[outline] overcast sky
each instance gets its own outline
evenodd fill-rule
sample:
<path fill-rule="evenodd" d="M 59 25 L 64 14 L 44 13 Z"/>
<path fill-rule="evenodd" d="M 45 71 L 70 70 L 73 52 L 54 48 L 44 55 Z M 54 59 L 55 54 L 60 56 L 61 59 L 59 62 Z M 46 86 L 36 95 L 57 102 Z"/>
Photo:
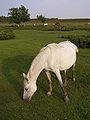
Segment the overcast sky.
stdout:
<path fill-rule="evenodd" d="M 41 14 L 45 16 L 45 17 L 52 18 L 90 18 L 90 0 L 0 0 L 0 16 L 2 15 L 7 16 L 8 12 L 9 12 L 9 8 L 16 7 L 20 7 L 20 5 L 24 5 L 29 11 L 31 18 L 36 18 L 37 15 L 41 15 Z"/>

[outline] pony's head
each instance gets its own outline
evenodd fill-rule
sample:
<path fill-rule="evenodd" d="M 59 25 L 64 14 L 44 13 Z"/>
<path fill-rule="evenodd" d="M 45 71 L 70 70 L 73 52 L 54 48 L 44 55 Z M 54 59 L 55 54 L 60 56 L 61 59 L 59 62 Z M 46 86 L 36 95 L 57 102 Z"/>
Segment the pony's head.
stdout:
<path fill-rule="evenodd" d="M 36 91 L 37 89 L 36 83 L 34 83 L 34 82 L 29 80 L 25 74 L 26 73 L 23 73 L 24 81 L 24 87 L 23 100 L 31 100 L 31 98 Z"/>

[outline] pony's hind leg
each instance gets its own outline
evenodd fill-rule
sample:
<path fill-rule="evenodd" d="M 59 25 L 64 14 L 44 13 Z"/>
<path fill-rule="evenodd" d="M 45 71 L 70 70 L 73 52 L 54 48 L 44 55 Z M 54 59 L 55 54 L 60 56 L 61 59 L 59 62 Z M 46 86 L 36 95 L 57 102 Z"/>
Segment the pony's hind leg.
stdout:
<path fill-rule="evenodd" d="M 73 76 L 73 81 L 75 81 L 75 64 L 73 64 L 73 73 L 72 78 Z"/>
<path fill-rule="evenodd" d="M 50 96 L 52 91 L 51 78 L 50 72 L 48 71 L 46 71 L 46 74 L 48 79 L 49 87 L 49 91 L 47 93 L 48 96 Z"/>
<path fill-rule="evenodd" d="M 65 88 L 67 84 L 66 75 L 66 70 L 64 70 L 64 84 Z"/>
<path fill-rule="evenodd" d="M 55 71 L 55 73 L 58 79 L 62 89 L 64 93 L 65 100 L 66 104 L 69 100 L 68 96 L 63 84 L 60 72 L 59 73 L 59 69 Z"/>

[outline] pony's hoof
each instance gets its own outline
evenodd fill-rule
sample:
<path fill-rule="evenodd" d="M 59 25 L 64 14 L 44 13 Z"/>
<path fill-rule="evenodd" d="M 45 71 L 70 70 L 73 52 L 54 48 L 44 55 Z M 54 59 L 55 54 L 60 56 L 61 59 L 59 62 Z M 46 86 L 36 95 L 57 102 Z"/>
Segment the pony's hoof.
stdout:
<path fill-rule="evenodd" d="M 75 78 L 73 78 L 73 81 L 75 81 Z"/>
<path fill-rule="evenodd" d="M 68 103 L 69 101 L 69 99 L 67 95 L 65 98 L 65 102 Z"/>
<path fill-rule="evenodd" d="M 51 92 L 47 92 L 47 96 L 50 96 L 51 94 Z"/>

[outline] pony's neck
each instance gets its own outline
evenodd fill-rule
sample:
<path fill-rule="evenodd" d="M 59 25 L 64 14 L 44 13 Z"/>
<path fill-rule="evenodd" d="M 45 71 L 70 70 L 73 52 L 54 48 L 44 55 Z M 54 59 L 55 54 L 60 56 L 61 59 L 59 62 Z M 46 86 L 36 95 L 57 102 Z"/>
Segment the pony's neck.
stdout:
<path fill-rule="evenodd" d="M 41 62 L 36 63 L 34 60 L 33 63 L 32 63 L 27 75 L 27 78 L 31 81 L 36 83 L 38 77 L 41 72 L 44 68 L 41 63 Z"/>
<path fill-rule="evenodd" d="M 41 50 L 39 53 L 35 58 L 32 63 L 27 75 L 27 78 L 31 80 L 32 81 L 36 81 L 41 71 L 45 68 L 45 64 L 47 60 L 49 52 L 48 53 L 48 49 L 43 49 L 45 50 Z"/>

